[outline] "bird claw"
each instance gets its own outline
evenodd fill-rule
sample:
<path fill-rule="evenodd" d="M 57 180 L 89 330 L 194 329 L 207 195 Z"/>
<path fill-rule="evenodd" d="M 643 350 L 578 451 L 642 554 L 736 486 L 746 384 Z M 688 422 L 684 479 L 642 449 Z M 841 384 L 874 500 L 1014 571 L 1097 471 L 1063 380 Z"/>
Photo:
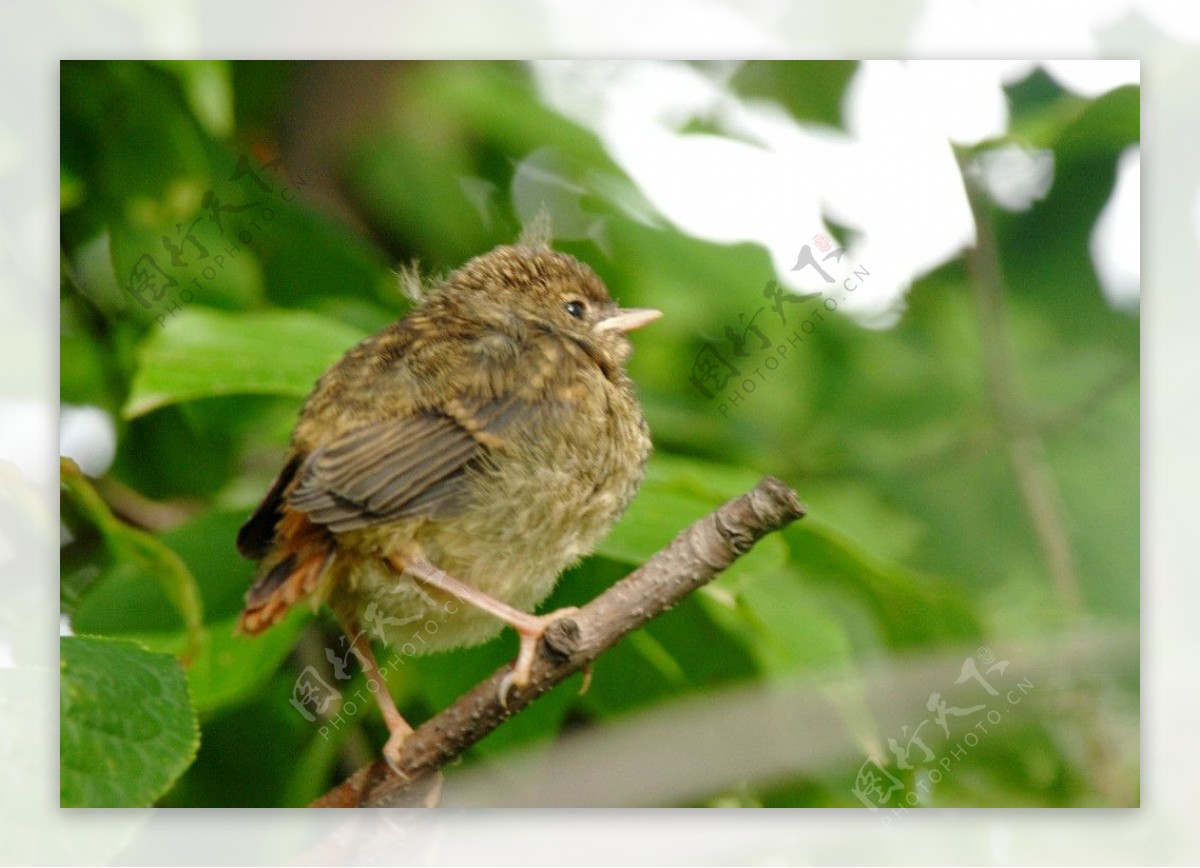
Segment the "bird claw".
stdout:
<path fill-rule="evenodd" d="M 583 678 L 577 696 L 584 696 L 588 691 L 591 685 L 593 676 L 593 663 L 589 662 L 583 666 Z"/>
<path fill-rule="evenodd" d="M 500 704 L 506 711 L 508 708 L 507 698 L 514 686 L 516 680 L 514 671 L 510 671 L 505 674 L 500 683 L 498 690 Z"/>
<path fill-rule="evenodd" d="M 508 709 L 508 695 L 513 687 L 522 688 L 526 687 L 532 682 L 532 670 L 538 645 L 550 625 L 559 620 L 577 614 L 580 610 L 576 607 L 566 607 L 531 619 L 529 623 L 522 625 L 514 625 L 519 635 L 520 649 L 513 668 L 503 677 L 499 687 L 499 701 L 503 708 Z"/>
<path fill-rule="evenodd" d="M 514 687 L 519 688 L 527 687 L 531 683 L 532 677 L 532 665 L 537 642 L 540 638 L 540 634 L 536 636 L 521 634 L 521 649 L 513 668 L 503 676 L 498 689 L 500 704 L 504 709 L 508 710 L 508 696 Z"/>
<path fill-rule="evenodd" d="M 392 772 L 405 781 L 409 780 L 409 775 L 401 769 L 399 760 L 404 743 L 411 731 L 402 731 L 397 729 L 392 731 L 382 751 L 382 756 Z"/>

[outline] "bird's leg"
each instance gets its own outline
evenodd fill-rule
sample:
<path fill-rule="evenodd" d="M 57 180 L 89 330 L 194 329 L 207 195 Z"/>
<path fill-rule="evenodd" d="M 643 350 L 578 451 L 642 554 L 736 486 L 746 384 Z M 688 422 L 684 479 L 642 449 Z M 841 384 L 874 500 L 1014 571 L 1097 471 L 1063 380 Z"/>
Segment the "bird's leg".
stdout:
<path fill-rule="evenodd" d="M 511 672 L 505 677 L 500 688 L 500 701 L 505 702 L 508 691 L 513 685 L 522 688 L 529 684 L 537 646 L 551 623 L 580 611 L 575 607 L 567 607 L 542 615 L 535 615 L 523 612 L 457 579 L 436 567 L 425 558 L 390 555 L 387 561 L 397 573 L 408 573 L 424 584 L 436 588 L 500 619 L 515 629 L 521 642 L 518 657 Z"/>
<path fill-rule="evenodd" d="M 346 636 L 350 639 L 351 649 L 359 660 L 368 681 L 373 680 L 377 681 L 378 689 L 374 691 L 386 726 L 389 732 L 389 737 L 383 749 L 383 755 L 388 764 L 397 774 L 401 774 L 398 763 L 401 748 L 407 736 L 414 731 L 398 710 L 387 686 L 381 674 L 366 633 L 360 629 L 356 618 L 348 614 L 338 613 L 339 621 Z"/>

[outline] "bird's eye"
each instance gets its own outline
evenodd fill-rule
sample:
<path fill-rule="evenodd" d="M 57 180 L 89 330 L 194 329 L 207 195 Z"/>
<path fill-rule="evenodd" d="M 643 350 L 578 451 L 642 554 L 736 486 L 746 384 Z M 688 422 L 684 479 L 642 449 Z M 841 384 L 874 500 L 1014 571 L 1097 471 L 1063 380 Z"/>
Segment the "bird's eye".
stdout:
<path fill-rule="evenodd" d="M 576 300 L 572 300 L 565 304 L 566 311 L 573 317 L 577 319 L 583 319 L 586 312 L 586 306 L 584 302 Z"/>

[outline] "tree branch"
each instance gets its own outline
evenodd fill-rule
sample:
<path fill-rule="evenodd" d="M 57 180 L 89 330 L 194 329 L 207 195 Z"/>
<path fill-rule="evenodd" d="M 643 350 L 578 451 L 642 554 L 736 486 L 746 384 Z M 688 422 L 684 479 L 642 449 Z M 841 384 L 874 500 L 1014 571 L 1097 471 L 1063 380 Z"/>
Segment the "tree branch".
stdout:
<path fill-rule="evenodd" d="M 566 678 L 590 665 L 600 655 L 630 633 L 667 610 L 718 575 L 762 537 L 803 517 L 806 512 L 795 492 L 773 477 L 765 477 L 753 490 L 730 501 L 681 532 L 668 546 L 574 615 L 552 623 L 543 640 L 528 688 L 510 690 L 506 704 L 501 704 L 499 686 L 512 666 L 506 665 L 414 732 L 405 742 L 397 765 L 403 776 L 393 773 L 381 759 L 363 768 L 312 803 L 311 807 L 381 807 L 428 802 L 430 790 L 439 789 L 438 770 Z"/>

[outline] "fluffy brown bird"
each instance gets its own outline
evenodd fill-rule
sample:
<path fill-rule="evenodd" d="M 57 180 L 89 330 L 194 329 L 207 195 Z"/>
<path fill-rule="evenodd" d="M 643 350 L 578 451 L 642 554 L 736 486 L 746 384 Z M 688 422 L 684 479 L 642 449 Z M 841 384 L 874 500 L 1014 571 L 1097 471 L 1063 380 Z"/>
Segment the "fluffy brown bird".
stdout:
<path fill-rule="evenodd" d="M 562 570 L 588 554 L 626 508 L 639 486 L 651 447 L 647 426 L 624 365 L 632 349 L 625 333 L 659 318 L 657 310 L 620 309 L 591 268 L 540 243 L 498 247 L 455 271 L 405 317 L 354 348 L 322 376 L 302 409 L 285 466 L 236 540 L 242 556 L 262 561 L 259 577 L 248 593 L 240 628 L 251 635 L 270 627 L 301 599 L 329 603 L 370 678 L 379 675 L 362 622 L 389 645 L 418 653 L 482 643 L 510 623 L 520 636 L 520 651 L 509 681 L 527 685 L 537 644 L 548 625 L 569 609 L 538 616 L 527 614 L 549 594 Z M 410 728 L 383 689 L 376 691 L 390 735 L 383 754 L 393 763 Z"/>

